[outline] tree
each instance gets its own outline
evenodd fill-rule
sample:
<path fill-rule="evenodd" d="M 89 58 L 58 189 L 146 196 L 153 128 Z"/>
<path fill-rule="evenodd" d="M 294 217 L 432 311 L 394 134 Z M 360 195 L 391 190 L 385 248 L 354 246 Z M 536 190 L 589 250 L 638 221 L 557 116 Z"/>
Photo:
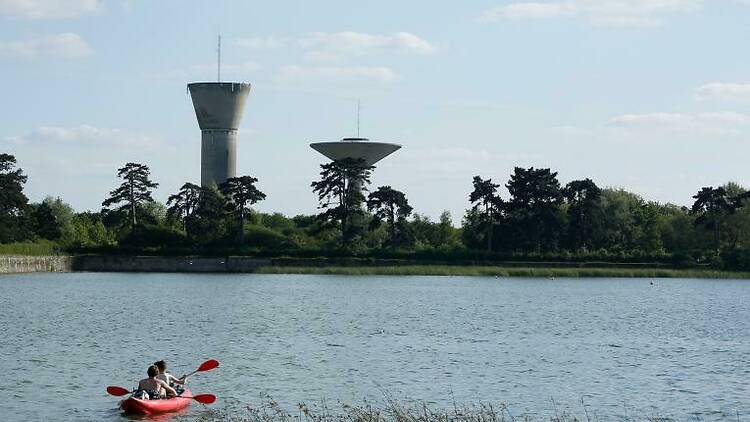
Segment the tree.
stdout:
<path fill-rule="evenodd" d="M 516 167 L 510 179 L 506 185 L 511 197 L 507 205 L 509 215 L 520 236 L 521 243 L 526 243 L 536 251 L 545 250 L 553 250 L 557 248 L 558 240 L 564 221 L 560 206 L 562 202 L 562 192 L 556 173 L 548 169 L 536 169 L 532 167 L 528 169 Z"/>
<path fill-rule="evenodd" d="M 470 201 L 473 205 L 472 209 L 475 211 L 480 211 L 483 217 L 486 233 L 485 237 L 487 244 L 487 251 L 490 252 L 493 250 L 493 235 L 496 217 L 500 212 L 503 202 L 496 193 L 497 189 L 500 185 L 492 183 L 492 179 L 483 180 L 480 176 L 473 177 L 473 185 L 474 189 L 470 195 Z"/>
<path fill-rule="evenodd" d="M 321 209 L 326 210 L 318 215 L 321 220 L 338 223 L 341 230 L 341 241 L 344 248 L 351 246 L 353 240 L 362 230 L 364 225 L 359 223 L 355 218 L 364 216 L 363 205 L 365 201 L 363 190 L 370 182 L 370 176 L 375 167 L 369 166 L 363 160 L 350 158 L 321 165 L 321 179 L 311 183 L 312 191 L 317 194 Z"/>
<path fill-rule="evenodd" d="M 397 226 L 399 223 L 403 226 L 407 217 L 412 213 L 413 209 L 409 204 L 405 194 L 388 186 L 381 186 L 376 191 L 369 194 L 367 201 L 367 207 L 370 212 L 374 212 L 373 219 L 374 226 L 376 227 L 384 220 L 388 223 L 389 231 L 389 242 L 392 249 L 396 249 L 398 242 L 400 236 L 397 236 Z"/>
<path fill-rule="evenodd" d="M 588 179 L 570 181 L 563 190 L 563 195 L 568 203 L 568 219 L 569 243 L 574 249 L 587 248 L 591 246 L 595 228 L 597 224 L 597 213 L 600 209 L 601 190 L 592 180 Z"/>
<path fill-rule="evenodd" d="M 714 249 L 717 255 L 719 254 L 721 245 L 720 229 L 727 216 L 734 213 L 741 205 L 741 198 L 731 196 L 724 187 L 712 188 L 714 187 L 703 187 L 697 194 L 692 197 L 696 200 L 692 206 L 691 211 L 696 217 L 695 223 L 710 229 L 713 233 Z"/>
<path fill-rule="evenodd" d="M 39 204 L 33 204 L 31 213 L 33 221 L 33 228 L 36 235 L 44 239 L 53 240 L 59 239 L 62 235 L 61 228 L 52 208 L 46 200 Z"/>
<path fill-rule="evenodd" d="M 26 228 L 22 221 L 28 207 L 28 199 L 23 192 L 23 185 L 27 182 L 27 177 L 20 168 L 16 169 L 16 158 L 12 155 L 4 153 L 0 153 L 0 243 L 5 243 L 24 240 L 28 237 Z"/>
<path fill-rule="evenodd" d="M 116 189 L 110 192 L 110 197 L 105 200 L 102 204 L 103 208 L 103 212 L 109 212 L 109 206 L 116 206 L 115 212 L 124 213 L 128 215 L 131 228 L 135 228 L 137 221 L 136 216 L 146 202 L 154 202 L 151 193 L 154 188 L 158 187 L 158 183 L 154 183 L 149 179 L 150 171 L 148 166 L 142 164 L 129 162 L 123 167 L 118 170 L 118 177 L 124 180 L 122 184 Z"/>
<path fill-rule="evenodd" d="M 225 238 L 226 228 L 226 220 L 228 205 L 227 201 L 215 185 L 200 188 L 201 190 L 198 205 L 194 213 L 194 218 L 188 219 L 188 230 L 192 233 L 194 233 L 200 242 L 206 244 L 217 243 Z"/>
<path fill-rule="evenodd" d="M 193 217 L 200 200 L 201 187 L 197 185 L 187 182 L 180 189 L 177 193 L 169 196 L 167 203 L 167 218 L 170 220 L 175 220 L 179 221 L 183 229 L 190 238 L 191 234 L 188 228 L 189 222 Z"/>
<path fill-rule="evenodd" d="M 266 195 L 258 189 L 255 184 L 259 179 L 249 176 L 238 177 L 230 178 L 224 183 L 220 185 L 220 190 L 227 200 L 232 211 L 235 215 L 239 223 L 239 241 L 241 247 L 244 243 L 244 228 L 246 215 L 250 212 L 249 206 L 265 199 Z"/>

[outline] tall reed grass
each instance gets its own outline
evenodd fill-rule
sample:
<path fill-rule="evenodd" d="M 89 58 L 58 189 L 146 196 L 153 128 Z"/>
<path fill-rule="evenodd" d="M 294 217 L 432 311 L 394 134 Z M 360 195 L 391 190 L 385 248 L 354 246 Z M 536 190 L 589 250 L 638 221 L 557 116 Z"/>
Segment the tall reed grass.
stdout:
<path fill-rule="evenodd" d="M 55 255 L 59 253 L 58 247 L 56 243 L 48 240 L 38 240 L 40 241 L 28 242 L 21 242 L 5 244 L 0 244 L 0 255 L 40 256 L 44 256 Z"/>
<path fill-rule="evenodd" d="M 413 265 L 402 266 L 267 266 L 259 268 L 257 272 L 267 274 L 305 274 L 358 276 L 377 275 L 406 276 L 480 276 L 503 277 L 554 278 L 560 277 L 583 278 L 686 278 L 725 279 L 729 278 L 742 279 L 750 278 L 750 273 L 744 272 L 735 272 L 700 269 L 630 268 L 537 268 L 486 266 Z"/>
<path fill-rule="evenodd" d="M 360 405 L 353 405 L 337 402 L 335 409 L 331 409 L 325 401 L 313 407 L 301 402 L 293 412 L 284 408 L 267 395 L 259 405 L 248 405 L 233 401 L 228 401 L 220 408 L 207 409 L 197 416 L 198 422 L 544 422 L 600 422 L 600 418 L 581 401 L 578 415 L 568 410 L 562 410 L 553 400 L 549 410 L 535 415 L 516 414 L 505 404 L 481 403 L 477 405 L 465 406 L 454 405 L 447 409 L 436 408 L 423 402 L 400 402 L 386 396 L 384 403 L 376 404 L 365 402 Z M 660 422 L 672 421 L 676 419 L 654 416 L 628 418 L 629 421 Z M 701 421 L 696 416 L 690 420 Z"/>

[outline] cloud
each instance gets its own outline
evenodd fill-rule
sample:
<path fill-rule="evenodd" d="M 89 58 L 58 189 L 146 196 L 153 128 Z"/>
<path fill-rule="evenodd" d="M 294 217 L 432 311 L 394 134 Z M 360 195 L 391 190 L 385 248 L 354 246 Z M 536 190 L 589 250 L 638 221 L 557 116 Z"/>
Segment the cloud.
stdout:
<path fill-rule="evenodd" d="M 265 37 L 250 37 L 240 38 L 233 41 L 233 44 L 242 48 L 253 51 L 276 49 L 285 45 L 286 41 L 280 38 L 272 36 Z"/>
<path fill-rule="evenodd" d="M 432 54 L 437 51 L 437 47 L 425 40 L 409 32 L 399 32 L 392 34 L 373 34 L 354 32 L 339 32 L 333 33 L 317 32 L 298 39 L 297 44 L 307 51 L 306 57 L 315 60 L 335 60 L 347 56 L 366 56 L 376 54 L 394 53 L 405 54 Z"/>
<path fill-rule="evenodd" d="M 100 7 L 100 0 L 0 0 L 0 16 L 12 18 L 28 19 L 32 20 L 41 19 L 63 19 L 76 18 L 88 14 L 95 13 Z"/>
<path fill-rule="evenodd" d="M 14 41 L 0 41 L 0 58 L 11 59 L 34 60 L 46 58 L 61 59 L 67 60 L 84 58 L 91 55 L 93 51 L 89 45 L 78 35 L 74 33 L 62 33 L 24 40 Z"/>
<path fill-rule="evenodd" d="M 699 10 L 703 4 L 703 0 L 563 0 L 550 2 L 519 2 L 486 10 L 481 16 L 481 20 L 487 22 L 494 22 L 504 20 L 518 21 L 523 20 L 559 18 L 579 18 L 584 19 L 594 26 L 621 27 L 655 27 L 663 24 L 665 15 L 676 13 L 685 13 Z"/>
<path fill-rule="evenodd" d="M 396 80 L 397 76 L 394 71 L 387 67 L 347 66 L 306 66 L 288 65 L 282 67 L 277 77 L 282 80 L 287 81 L 313 81 L 318 80 L 338 82 L 347 82 L 367 80 L 383 83 L 391 82 Z"/>
<path fill-rule="evenodd" d="M 695 96 L 699 99 L 706 99 L 713 98 L 739 100 L 750 100 L 750 83 L 743 84 L 741 83 L 727 83 L 713 82 L 702 85 L 694 90 Z"/>
<path fill-rule="evenodd" d="M 106 149 L 116 147 L 129 149 L 134 148 L 151 148 L 159 144 L 159 140 L 153 137 L 135 134 L 125 130 L 114 128 L 103 128 L 85 124 L 75 126 L 41 126 L 23 135 L 5 137 L 5 142 L 10 142 L 20 146 L 55 146 L 91 148 L 102 148 Z"/>
<path fill-rule="evenodd" d="M 750 127 L 750 115 L 733 111 L 722 111 L 718 112 L 684 113 L 670 113 L 660 112 L 637 114 L 627 114 L 616 117 L 607 124 L 612 127 L 627 129 L 652 129 L 669 130 L 731 134 L 735 134 L 746 127 Z"/>

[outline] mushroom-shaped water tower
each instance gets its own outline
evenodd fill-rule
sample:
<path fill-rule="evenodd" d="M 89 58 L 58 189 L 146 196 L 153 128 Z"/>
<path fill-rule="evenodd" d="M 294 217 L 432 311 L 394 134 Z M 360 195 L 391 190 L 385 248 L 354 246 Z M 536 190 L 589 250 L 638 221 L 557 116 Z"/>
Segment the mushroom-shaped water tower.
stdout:
<path fill-rule="evenodd" d="M 344 138 L 340 141 L 311 143 L 309 146 L 333 161 L 339 161 L 347 159 L 362 160 L 366 166 L 372 166 L 394 152 L 401 148 L 401 145 L 391 143 L 377 142 L 373 142 L 366 138 Z"/>

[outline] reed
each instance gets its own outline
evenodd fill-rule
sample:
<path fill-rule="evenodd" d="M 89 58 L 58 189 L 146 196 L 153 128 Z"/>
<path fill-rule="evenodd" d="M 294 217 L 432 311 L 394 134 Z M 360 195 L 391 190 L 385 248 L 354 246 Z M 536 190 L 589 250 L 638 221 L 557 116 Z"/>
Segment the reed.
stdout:
<path fill-rule="evenodd" d="M 229 400 L 221 408 L 207 409 L 197 416 L 197 421 L 202 422 L 422 422 L 599 422 L 600 418 L 582 402 L 580 411 L 577 415 L 566 409 L 562 411 L 554 401 L 549 411 L 533 415 L 516 414 L 504 403 L 483 403 L 467 406 L 460 406 L 454 403 L 450 408 L 444 409 L 434 407 L 422 402 L 400 402 L 386 396 L 383 403 L 365 402 L 359 405 L 353 405 L 337 402 L 333 410 L 325 400 L 313 407 L 301 402 L 293 412 L 284 408 L 270 397 L 265 396 L 259 405 L 249 405 Z M 634 417 L 627 419 L 632 421 L 659 422 L 674 420 L 670 418 L 645 416 L 641 418 Z"/>
<path fill-rule="evenodd" d="M 259 268 L 257 272 L 267 274 L 307 274 L 330 275 L 365 276 L 375 275 L 398 276 L 473 276 L 496 277 L 559 278 L 690 278 L 713 279 L 750 279 L 750 273 L 699 269 L 631 268 L 559 268 L 480 266 L 420 265 L 405 265 L 403 266 L 267 266 Z"/>
<path fill-rule="evenodd" d="M 55 255 L 59 253 L 56 243 L 55 242 L 44 240 L 32 242 L 20 242 L 5 244 L 0 244 L 0 255 L 36 256 L 44 256 Z"/>

